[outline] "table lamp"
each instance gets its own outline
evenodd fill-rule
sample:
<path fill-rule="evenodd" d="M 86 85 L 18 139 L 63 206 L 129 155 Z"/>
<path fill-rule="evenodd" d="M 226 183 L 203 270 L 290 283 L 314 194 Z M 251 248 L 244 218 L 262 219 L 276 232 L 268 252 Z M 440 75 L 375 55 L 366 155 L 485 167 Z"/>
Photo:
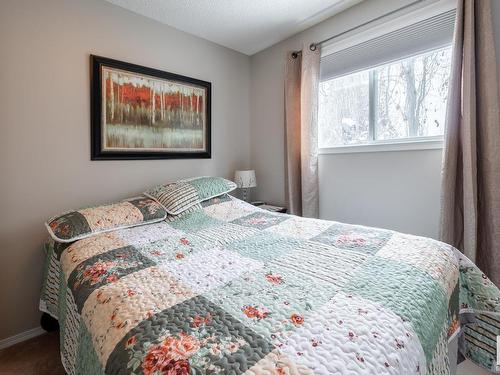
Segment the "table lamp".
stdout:
<path fill-rule="evenodd" d="M 257 187 L 255 172 L 254 170 L 237 170 L 235 173 L 234 181 L 237 185 L 237 187 L 243 189 L 243 201 L 247 201 L 248 188 Z"/>

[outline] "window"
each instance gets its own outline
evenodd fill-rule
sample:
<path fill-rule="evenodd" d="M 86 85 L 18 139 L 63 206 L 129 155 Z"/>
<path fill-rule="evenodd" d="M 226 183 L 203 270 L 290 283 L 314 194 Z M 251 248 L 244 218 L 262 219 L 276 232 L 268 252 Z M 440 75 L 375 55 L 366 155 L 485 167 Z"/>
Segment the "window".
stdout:
<path fill-rule="evenodd" d="M 318 135 L 318 146 L 326 152 L 343 152 L 434 147 L 442 145 L 444 130 L 451 61 L 451 49 L 456 9 L 452 0 L 440 0 L 358 33 L 323 48 L 322 52 L 319 90 Z"/>
<path fill-rule="evenodd" d="M 444 131 L 445 115 L 451 60 L 451 47 L 445 47 L 404 59 L 395 61 L 388 64 L 327 80 L 321 82 L 319 88 L 318 138 L 320 148 L 376 143 L 381 141 L 408 140 L 423 137 L 442 136 Z"/>

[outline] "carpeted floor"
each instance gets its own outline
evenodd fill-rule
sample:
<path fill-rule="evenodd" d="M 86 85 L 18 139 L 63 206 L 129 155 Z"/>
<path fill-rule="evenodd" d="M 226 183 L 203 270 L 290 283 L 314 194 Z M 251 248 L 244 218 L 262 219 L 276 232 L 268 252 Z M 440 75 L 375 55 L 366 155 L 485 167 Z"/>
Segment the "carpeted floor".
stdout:
<path fill-rule="evenodd" d="M 0 375 L 14 374 L 25 375 L 64 375 L 65 373 L 60 360 L 58 331 L 47 333 L 5 349 L 0 350 Z"/>
<path fill-rule="evenodd" d="M 24 342 L 2 350 L 0 350 L 0 375 L 64 375 L 65 373 L 60 360 L 58 331 L 50 333 L 47 333 Z M 467 361 L 458 366 L 457 375 L 487 375 L 490 373 L 480 368 L 469 361 Z"/>

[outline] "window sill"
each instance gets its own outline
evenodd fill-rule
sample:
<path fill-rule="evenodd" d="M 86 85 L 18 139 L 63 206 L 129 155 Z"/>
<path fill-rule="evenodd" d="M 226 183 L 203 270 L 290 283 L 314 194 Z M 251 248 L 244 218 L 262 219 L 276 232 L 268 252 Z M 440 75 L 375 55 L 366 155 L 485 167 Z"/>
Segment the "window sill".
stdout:
<path fill-rule="evenodd" d="M 422 150 L 439 149 L 443 148 L 443 137 L 430 137 L 425 139 L 419 140 L 389 141 L 374 142 L 366 144 L 339 146 L 327 148 L 319 148 L 318 153 L 319 155 L 326 154 L 361 153 L 368 152 L 382 152 L 405 151 Z"/>

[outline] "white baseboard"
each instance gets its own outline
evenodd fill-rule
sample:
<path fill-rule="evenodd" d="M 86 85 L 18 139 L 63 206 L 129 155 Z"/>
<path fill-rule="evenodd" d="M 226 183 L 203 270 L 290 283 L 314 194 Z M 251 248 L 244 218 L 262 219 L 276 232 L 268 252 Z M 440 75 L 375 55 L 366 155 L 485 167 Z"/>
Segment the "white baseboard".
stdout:
<path fill-rule="evenodd" d="M 0 340 L 0 350 L 14 345 L 40 335 L 46 332 L 40 327 L 35 327 L 35 328 L 28 330 L 7 338 Z"/>

